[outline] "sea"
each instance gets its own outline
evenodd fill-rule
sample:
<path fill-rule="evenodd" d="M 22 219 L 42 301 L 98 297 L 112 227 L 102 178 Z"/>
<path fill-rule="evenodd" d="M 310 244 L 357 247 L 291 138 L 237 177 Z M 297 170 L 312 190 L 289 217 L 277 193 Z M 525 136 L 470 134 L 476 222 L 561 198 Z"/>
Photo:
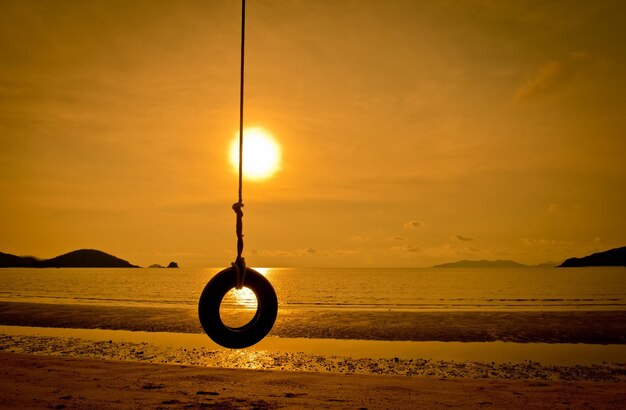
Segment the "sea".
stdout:
<path fill-rule="evenodd" d="M 590 267 L 585 268 L 314 268 L 255 268 L 271 282 L 278 296 L 279 309 L 332 309 L 374 311 L 494 311 L 626 310 L 626 267 Z M 42 269 L 6 268 L 0 270 L 0 301 L 144 307 L 195 307 L 204 286 L 221 268 L 182 268 L 178 269 L 156 268 L 48 268 Z M 224 305 L 252 306 L 256 304 L 253 294 L 237 294 L 233 292 L 225 298 Z"/>
<path fill-rule="evenodd" d="M 272 332 L 253 350 L 275 354 L 301 354 L 359 358 L 417 359 L 494 362 L 522 362 L 529 360 L 558 365 L 598 364 L 620 362 L 626 357 L 626 268 L 611 267 L 601 268 L 584 268 L 308 268 L 255 268 L 271 282 L 277 294 L 279 305 L 278 318 Z M 45 351 L 54 337 L 125 343 L 145 343 L 174 346 L 182 356 L 198 346 L 214 351 L 220 348 L 201 332 L 197 317 L 197 304 L 203 288 L 222 268 L 114 268 L 70 268 L 20 269 L 0 268 L 0 350 L 25 348 L 22 344 L 41 346 Z M 221 318 L 243 319 L 241 323 L 224 321 L 231 326 L 244 325 L 252 316 L 257 305 L 254 295 L 245 289 L 227 293 L 222 305 Z M 24 342 L 33 335 L 38 341 Z M 229 363 L 238 361 L 229 355 Z M 67 350 L 60 341 L 62 353 Z"/>

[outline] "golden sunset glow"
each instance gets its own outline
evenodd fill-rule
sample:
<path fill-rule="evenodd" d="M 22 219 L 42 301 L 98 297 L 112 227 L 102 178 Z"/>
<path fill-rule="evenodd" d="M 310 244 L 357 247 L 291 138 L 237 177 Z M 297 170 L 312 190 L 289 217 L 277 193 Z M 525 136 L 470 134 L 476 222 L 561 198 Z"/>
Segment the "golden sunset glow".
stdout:
<path fill-rule="evenodd" d="M 264 180 L 273 176 L 276 172 L 280 170 L 281 162 L 281 148 L 274 138 L 265 130 L 258 128 L 249 128 L 244 130 L 243 165 L 243 175 L 245 179 L 252 180 Z M 230 144 L 229 157 L 230 163 L 236 173 L 238 172 L 239 162 L 239 135 L 237 134 Z"/>
<path fill-rule="evenodd" d="M 618 85 L 626 82 L 626 51 L 622 39 L 626 2 L 603 0 L 588 2 L 541 2 L 366 0 L 319 2 L 250 1 L 246 40 L 244 122 L 247 129 L 243 156 L 246 247 L 251 263 L 262 266 L 425 267 L 457 260 L 509 259 L 528 264 L 555 262 L 620 246 L 624 243 L 626 198 L 624 94 Z M 124 3 L 96 0 L 90 2 L 10 0 L 0 14 L 0 242 L 0 252 L 49 258 L 83 246 L 109 250 L 144 267 L 157 262 L 162 254 L 186 267 L 222 266 L 232 235 L 230 203 L 237 192 L 241 3 L 228 0 L 177 2 L 136 1 Z"/>
<path fill-rule="evenodd" d="M 230 300 L 236 307 L 241 308 L 252 309 L 256 309 L 257 305 L 257 300 L 256 296 L 253 291 L 246 287 L 242 287 L 241 289 L 232 288 L 225 296 L 226 301 Z"/>
<path fill-rule="evenodd" d="M 253 318 L 258 306 L 258 302 L 256 296 L 252 290 L 244 286 L 243 288 L 239 289 L 234 288 L 227 292 L 220 306 L 220 316 L 222 320 L 227 326 L 234 327 L 240 327 L 245 325 Z"/>
<path fill-rule="evenodd" d="M 0 408 L 202 407 L 383 408 L 582 408 L 626 408 L 626 97 L 626 0 L 280 0 L 88 0 L 0 0 L 0 399 Z"/>

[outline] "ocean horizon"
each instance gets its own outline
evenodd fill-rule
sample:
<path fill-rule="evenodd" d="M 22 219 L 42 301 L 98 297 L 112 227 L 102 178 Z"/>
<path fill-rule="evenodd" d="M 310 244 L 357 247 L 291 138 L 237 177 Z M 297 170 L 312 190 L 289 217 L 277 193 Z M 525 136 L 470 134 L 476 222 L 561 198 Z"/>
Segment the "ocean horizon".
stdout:
<path fill-rule="evenodd" d="M 278 296 L 280 308 L 346 309 L 399 311 L 566 310 L 626 310 L 626 268 L 616 267 L 562 268 L 534 268 L 255 268 L 270 280 Z M 221 269 L 217 268 L 146 269 L 124 268 L 5 268 L 0 270 L 0 279 L 3 284 L 0 294 L 0 301 L 15 302 L 160 307 L 186 307 L 195 306 L 206 283 Z M 251 308 L 257 303 L 250 294 L 238 295 L 228 294 L 224 302 L 225 306 Z"/>

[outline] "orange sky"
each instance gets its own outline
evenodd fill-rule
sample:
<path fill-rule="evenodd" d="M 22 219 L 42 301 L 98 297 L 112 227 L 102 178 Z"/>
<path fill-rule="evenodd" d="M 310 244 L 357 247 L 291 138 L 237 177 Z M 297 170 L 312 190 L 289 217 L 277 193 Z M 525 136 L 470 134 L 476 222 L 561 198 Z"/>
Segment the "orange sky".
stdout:
<path fill-rule="evenodd" d="M 244 185 L 246 257 L 251 266 L 424 266 L 462 259 L 512 259 L 525 263 L 556 261 L 626 244 L 626 93 L 625 3 L 620 1 L 302 1 L 248 0 L 247 15 L 246 125 L 267 128 L 283 146 L 283 169 L 271 180 Z M 229 206 L 237 199 L 237 179 L 228 162 L 228 145 L 238 126 L 240 4 L 236 1 L 7 1 L 3 1 L 0 29 L 0 252 L 50 257 L 79 248 L 97 248 L 141 265 L 176 261 L 182 266 L 228 266 L 235 256 L 234 214 Z"/>

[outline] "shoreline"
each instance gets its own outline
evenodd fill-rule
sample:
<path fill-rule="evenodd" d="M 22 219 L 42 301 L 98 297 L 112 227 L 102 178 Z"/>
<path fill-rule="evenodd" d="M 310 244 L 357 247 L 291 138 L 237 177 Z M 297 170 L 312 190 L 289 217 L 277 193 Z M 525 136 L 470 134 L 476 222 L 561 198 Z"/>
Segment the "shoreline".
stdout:
<path fill-rule="evenodd" d="M 0 407 L 5 408 L 218 408 L 226 409 L 329 408 L 387 409 L 392 408 L 483 408 L 487 407 L 529 409 L 552 408 L 623 408 L 626 404 L 626 382 L 578 381 L 574 382 L 518 380 L 461 379 L 447 378 L 329 374 L 302 372 L 210 368 L 195 366 L 172 365 L 31 355 L 0 352 L 2 367 L 0 374 Z"/>
<path fill-rule="evenodd" d="M 569 344 L 559 343 L 520 343 L 496 341 L 492 342 L 432 342 L 359 340 L 337 339 L 284 338 L 273 336 L 268 336 L 258 343 L 244 350 L 248 352 L 256 352 L 260 351 L 274 354 L 293 353 L 304 354 L 308 356 L 345 357 L 352 359 L 397 359 L 406 360 L 419 358 L 433 361 L 462 362 L 513 363 L 534 362 L 544 365 L 569 366 L 581 365 L 588 366 L 621 363 L 626 355 L 626 345 Z M 150 344 L 158 348 L 196 349 L 201 348 L 214 352 L 230 352 L 231 350 L 218 345 L 204 334 L 96 329 L 77 329 L 40 327 L 6 326 L 0 325 L 0 341 L 6 335 L 5 343 L 0 345 L 0 350 L 6 350 L 16 338 L 24 337 L 47 338 L 82 339 L 86 341 L 120 343 Z"/>
<path fill-rule="evenodd" d="M 587 335 L 595 328 L 590 321 L 595 319 L 611 338 L 624 324 L 624 318 L 602 312 L 539 312 L 471 312 L 395 316 L 396 322 L 384 323 L 391 317 L 380 312 L 337 312 L 280 312 L 277 334 L 325 334 L 325 338 L 287 338 L 270 336 L 253 348 L 234 350 L 220 348 L 202 334 L 193 332 L 166 333 L 154 329 L 200 329 L 193 309 L 153 309 L 97 306 L 0 303 L 0 321 L 18 321 L 22 326 L 0 326 L 0 408 L 218 408 L 225 409 L 332 408 L 384 409 L 393 408 L 462 408 L 475 409 L 488 407 L 530 409 L 553 408 L 626 408 L 626 364 L 623 360 L 626 344 L 607 345 L 562 343 L 563 338 L 547 337 L 556 330 Z M 363 334 L 378 325 L 381 333 L 404 337 L 405 330 L 417 324 L 422 335 L 449 338 L 477 335 L 499 341 L 463 342 L 431 342 L 337 339 L 327 338 L 334 332 L 344 336 Z M 485 353 L 482 360 L 429 359 L 426 346 L 437 346 L 441 350 L 463 355 L 475 345 Z M 573 361 L 569 364 L 549 364 L 533 360 L 533 349 L 547 349 L 548 356 L 570 350 Z M 620 364 L 600 359 L 588 363 L 590 352 L 616 349 Z M 48 324 L 69 323 L 72 328 L 23 326 L 28 321 Z M 518 361 L 498 354 L 504 347 L 517 349 Z M 514 325 L 520 326 L 515 337 L 525 342 L 502 341 L 514 332 Z M 137 330 L 106 330 L 97 327 L 131 327 Z M 534 343 L 532 339 L 547 339 L 549 343 Z M 384 354 L 375 351 L 384 344 Z M 582 321 L 572 327 L 573 320 Z M 404 353 L 400 346 L 409 346 Z"/>
<path fill-rule="evenodd" d="M 409 357 L 370 357 L 363 355 L 336 352 L 316 353 L 307 350 L 306 344 L 315 340 L 297 340 L 288 347 L 290 341 L 276 338 L 262 342 L 258 347 L 238 350 L 225 349 L 208 342 L 204 345 L 185 344 L 181 334 L 169 334 L 170 340 L 141 341 L 142 335 L 133 335 L 141 338 L 128 339 L 130 332 L 112 331 L 99 331 L 100 336 L 93 336 L 94 330 L 83 335 L 76 331 L 71 335 L 64 336 L 64 329 L 56 329 L 56 337 L 48 329 L 48 335 L 37 334 L 38 329 L 27 329 L 31 334 L 22 329 L 10 334 L 5 327 L 0 335 L 0 353 L 11 353 L 120 361 L 145 362 L 160 364 L 180 364 L 207 367 L 315 372 L 327 374 L 362 374 L 419 377 L 503 379 L 626 382 L 626 363 L 608 363 L 557 365 L 528 360 L 505 361 L 489 359 L 481 361 L 465 360 L 439 360 L 427 358 L 417 350 Z M 358 345 L 360 341 L 342 341 L 348 346 Z"/>
<path fill-rule="evenodd" d="M 626 344 L 626 311 L 461 311 L 441 312 L 365 311 L 280 309 L 276 323 L 269 335 L 286 338 L 337 339 L 410 341 L 479 342 L 500 341 L 522 343 L 574 343 L 597 344 Z M 195 308 L 167 308 L 85 305 L 69 305 L 22 302 L 0 302 L 0 325 L 89 329 L 97 329 L 186 333 L 202 333 Z"/>

